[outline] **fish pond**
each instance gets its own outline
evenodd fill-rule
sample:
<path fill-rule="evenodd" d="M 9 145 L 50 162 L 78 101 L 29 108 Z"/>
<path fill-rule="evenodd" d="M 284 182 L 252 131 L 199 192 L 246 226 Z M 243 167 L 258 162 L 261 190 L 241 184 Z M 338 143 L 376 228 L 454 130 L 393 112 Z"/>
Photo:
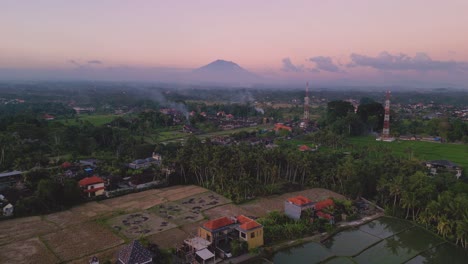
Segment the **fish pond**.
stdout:
<path fill-rule="evenodd" d="M 309 242 L 297 247 L 289 248 L 275 253 L 271 259 L 275 264 L 306 263 L 348 264 L 355 263 L 363 264 L 372 263 L 406 263 L 410 264 L 435 263 L 468 263 L 468 251 L 447 242 L 434 234 L 414 225 L 410 222 L 399 219 L 384 217 L 375 220 L 355 228 L 345 230 L 328 239 L 322 243 L 313 242 Z"/>

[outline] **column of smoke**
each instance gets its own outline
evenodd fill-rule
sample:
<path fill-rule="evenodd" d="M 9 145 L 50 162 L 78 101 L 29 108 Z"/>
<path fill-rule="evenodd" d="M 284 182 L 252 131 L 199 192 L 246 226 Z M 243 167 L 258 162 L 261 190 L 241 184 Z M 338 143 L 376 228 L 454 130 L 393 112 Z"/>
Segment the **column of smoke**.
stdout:
<path fill-rule="evenodd" d="M 244 90 L 241 92 L 230 101 L 235 102 L 237 102 L 243 104 L 249 104 L 249 105 L 255 102 L 254 98 L 250 92 L 251 91 Z M 256 106 L 254 107 L 257 112 L 263 115 L 264 115 L 264 110 L 261 108 Z"/>
<path fill-rule="evenodd" d="M 184 104 L 171 101 L 167 100 L 166 98 L 160 91 L 156 90 L 151 90 L 147 91 L 150 93 L 150 98 L 159 103 L 161 106 L 175 109 L 182 113 L 185 117 L 187 124 L 189 121 L 189 113 L 187 108 Z"/>

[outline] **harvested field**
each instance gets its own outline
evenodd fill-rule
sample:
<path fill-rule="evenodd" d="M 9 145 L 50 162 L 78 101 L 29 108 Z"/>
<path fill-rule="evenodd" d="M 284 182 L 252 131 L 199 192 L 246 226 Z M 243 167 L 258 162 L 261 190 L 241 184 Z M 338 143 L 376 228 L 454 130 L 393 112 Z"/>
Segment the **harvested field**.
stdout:
<path fill-rule="evenodd" d="M 77 213 L 67 210 L 68 211 L 64 211 L 51 214 L 45 216 L 44 218 L 48 221 L 52 222 L 58 225 L 60 228 L 64 228 L 69 226 L 78 224 L 89 220 L 91 218 L 90 217 Z"/>
<path fill-rule="evenodd" d="M 113 210 L 113 208 L 97 202 L 90 202 L 79 206 L 74 207 L 70 210 L 75 214 L 79 214 L 84 217 L 88 219 L 91 219 L 97 216 L 104 214 Z"/>
<path fill-rule="evenodd" d="M 153 198 L 150 196 L 153 196 L 163 191 L 160 189 L 152 189 L 150 190 L 143 191 L 141 192 L 133 193 L 122 196 L 116 197 L 114 198 L 101 201 L 98 203 L 104 204 L 108 206 L 113 208 L 118 205 L 132 201 L 140 200 L 148 198 Z"/>
<path fill-rule="evenodd" d="M 167 200 L 168 201 L 176 201 L 182 199 L 201 193 L 207 192 L 208 190 L 201 187 L 191 185 L 189 186 L 176 186 L 164 189 L 164 191 L 158 194 L 158 196 Z"/>
<path fill-rule="evenodd" d="M 231 201 L 220 195 L 213 192 L 207 192 L 194 196 L 188 197 L 182 200 L 178 201 L 178 203 L 182 205 L 191 209 L 191 210 L 200 212 L 216 206 L 222 205 L 228 203 L 232 202 Z"/>
<path fill-rule="evenodd" d="M 219 218 L 224 216 L 228 216 L 228 217 L 240 215 L 242 214 L 248 216 L 257 216 L 246 210 L 245 209 L 233 204 L 227 204 L 221 206 L 215 207 L 207 210 L 203 212 L 209 219 L 214 219 Z"/>
<path fill-rule="evenodd" d="M 184 239 L 186 239 L 189 235 L 185 232 L 179 228 L 175 228 L 170 230 L 166 231 L 153 235 L 149 236 L 148 239 L 151 243 L 155 243 L 156 244 L 161 248 L 167 249 L 174 248 L 177 246 L 175 245 L 182 243 Z"/>
<path fill-rule="evenodd" d="M 27 240 L 18 242 L 11 243 L 0 247 L 0 263 L 10 263 L 14 264 L 19 263 L 59 263 L 60 261 L 56 256 L 55 257 L 38 238 L 32 238 Z"/>
<path fill-rule="evenodd" d="M 81 258 L 90 254 L 114 247 L 125 242 L 120 238 L 118 237 L 105 227 L 93 222 L 89 222 L 67 228 L 44 236 L 43 238 L 45 242 L 60 258 L 61 260 L 66 261 Z"/>
<path fill-rule="evenodd" d="M 152 211 L 161 217 L 167 220 L 175 223 L 178 225 L 183 225 L 187 223 L 197 222 L 203 219 L 203 217 L 200 210 L 195 210 L 185 206 L 178 204 L 174 202 L 169 202 L 155 207 L 150 211 Z"/>
<path fill-rule="evenodd" d="M 108 260 L 112 262 L 109 263 L 116 263 L 117 259 L 116 254 L 126 245 L 120 245 L 98 253 L 92 254 L 82 258 L 75 260 L 69 262 L 69 263 L 74 264 L 84 264 L 89 263 L 90 259 L 94 256 L 98 257 L 100 261 L 100 263 L 104 263 Z"/>
<path fill-rule="evenodd" d="M 0 222 L 0 245 L 1 245 L 38 236 L 41 235 L 52 232 L 58 229 L 58 227 L 52 223 L 43 220 L 38 215 L 33 217 L 29 217 L 17 219 L 8 220 Z"/>
<path fill-rule="evenodd" d="M 203 223 L 207 221 L 208 220 L 203 220 L 201 221 L 192 223 L 183 225 L 184 226 L 179 227 L 181 230 L 188 234 L 187 237 L 191 235 L 194 235 L 198 233 L 198 229 Z"/>
<path fill-rule="evenodd" d="M 176 225 L 154 214 L 143 212 L 135 213 L 119 216 L 112 219 L 107 222 L 113 229 L 129 238 L 134 239 L 138 238 L 142 236 L 146 236 L 157 233 L 176 227 Z"/>

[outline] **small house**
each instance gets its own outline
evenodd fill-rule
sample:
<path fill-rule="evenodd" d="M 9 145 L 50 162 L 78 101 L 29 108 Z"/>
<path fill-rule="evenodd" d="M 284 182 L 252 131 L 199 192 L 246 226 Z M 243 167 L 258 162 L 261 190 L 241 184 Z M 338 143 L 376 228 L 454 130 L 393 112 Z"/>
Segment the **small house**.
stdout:
<path fill-rule="evenodd" d="M 97 176 L 93 176 L 91 177 L 86 177 L 79 181 L 79 185 L 83 192 L 87 194 L 87 197 L 93 197 L 103 195 L 105 190 L 104 181 L 103 179 Z"/>
<path fill-rule="evenodd" d="M 5 188 L 11 187 L 15 185 L 21 180 L 23 172 L 19 171 L 12 171 L 10 172 L 0 173 L 0 190 L 7 189 Z"/>
<path fill-rule="evenodd" d="M 238 215 L 240 216 L 230 218 L 226 217 L 223 217 L 206 222 L 199 229 L 199 237 L 209 241 L 214 248 L 219 248 L 217 247 L 223 244 L 229 244 L 231 240 L 236 239 L 247 242 L 249 250 L 264 245 L 263 234 L 263 226 L 254 220 L 243 215 Z"/>
<path fill-rule="evenodd" d="M 458 180 L 462 175 L 462 169 L 459 165 L 452 162 L 448 160 L 431 160 L 433 161 L 429 161 L 425 162 L 426 167 L 430 170 L 430 174 L 435 175 L 439 172 L 443 172 L 444 171 L 453 173 Z"/>
<path fill-rule="evenodd" d="M 144 169 L 149 167 L 153 165 L 161 165 L 162 159 L 161 155 L 153 152 L 152 155 L 152 157 L 147 157 L 149 158 L 135 160 L 127 165 L 129 168 L 136 169 Z"/>
<path fill-rule="evenodd" d="M 14 207 L 13 206 L 11 203 L 9 203 L 4 207 L 3 208 L 3 215 L 6 216 L 12 216 L 13 214 Z"/>
<path fill-rule="evenodd" d="M 284 210 L 286 215 L 291 218 L 296 220 L 300 220 L 303 211 L 313 208 L 314 204 L 314 202 L 307 198 L 303 196 L 297 196 L 295 197 L 289 198 L 285 201 L 284 206 Z"/>
<path fill-rule="evenodd" d="M 215 246 L 216 246 L 220 243 L 224 242 L 228 242 L 228 235 L 231 230 L 235 227 L 236 223 L 233 219 L 226 217 L 222 217 L 217 219 L 211 220 L 205 223 L 200 227 L 198 231 L 198 235 L 204 239 L 210 242 Z"/>
<path fill-rule="evenodd" d="M 47 121 L 50 121 L 55 119 L 55 117 L 51 115 L 47 114 L 44 114 L 43 119 Z"/>
<path fill-rule="evenodd" d="M 249 249 L 257 248 L 258 247 L 263 246 L 264 242 L 263 235 L 263 226 L 254 220 L 243 215 L 240 215 L 236 218 L 239 225 L 235 228 L 239 231 L 239 235 L 240 239 L 246 241 Z"/>
<path fill-rule="evenodd" d="M 147 249 L 143 247 L 139 241 L 135 240 L 134 240 L 129 244 L 127 245 L 119 251 L 117 258 L 117 263 L 120 264 L 141 264 L 152 263 L 152 253 Z"/>

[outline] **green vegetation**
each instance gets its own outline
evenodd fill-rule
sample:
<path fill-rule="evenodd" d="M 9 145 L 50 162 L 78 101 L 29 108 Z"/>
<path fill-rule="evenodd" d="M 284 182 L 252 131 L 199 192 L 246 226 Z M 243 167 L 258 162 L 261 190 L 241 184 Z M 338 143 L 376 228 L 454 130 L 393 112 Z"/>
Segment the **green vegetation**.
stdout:
<path fill-rule="evenodd" d="M 113 120 L 119 117 L 119 116 L 111 114 L 85 114 L 81 115 L 76 115 L 75 118 L 65 119 L 60 119 L 54 122 L 60 122 L 63 124 L 70 126 L 78 125 L 86 122 L 90 122 L 92 125 L 97 126 L 101 126 L 109 123 Z"/>
<path fill-rule="evenodd" d="M 317 231 L 321 230 L 323 231 L 325 227 L 330 225 L 327 220 L 323 220 L 319 219 L 311 223 L 309 218 L 305 218 L 297 221 L 290 218 L 284 214 L 277 211 L 273 211 L 266 216 L 258 219 L 258 222 L 264 226 L 264 240 L 266 244 L 269 244 L 275 242 L 293 239 L 297 239 L 303 237 L 314 234 Z"/>
<path fill-rule="evenodd" d="M 392 153 L 403 158 L 415 158 L 421 160 L 433 160 L 446 159 L 454 162 L 462 166 L 466 171 L 468 168 L 468 145 L 464 144 L 433 143 L 432 142 L 416 141 L 406 141 L 386 142 L 376 141 L 374 137 L 348 137 L 348 142 L 356 147 L 366 147 L 375 148 L 384 147 L 390 149 Z"/>

